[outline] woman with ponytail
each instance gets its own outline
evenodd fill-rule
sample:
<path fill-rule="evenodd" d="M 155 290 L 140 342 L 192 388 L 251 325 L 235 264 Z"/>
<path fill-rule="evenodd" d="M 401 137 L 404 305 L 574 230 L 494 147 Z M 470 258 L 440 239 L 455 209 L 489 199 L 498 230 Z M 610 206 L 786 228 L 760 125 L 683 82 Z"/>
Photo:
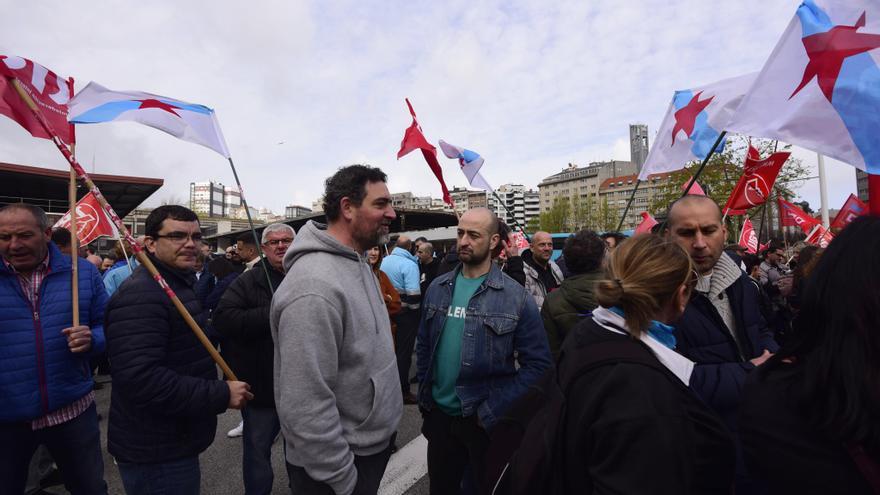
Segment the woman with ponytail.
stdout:
<path fill-rule="evenodd" d="M 564 422 L 564 453 L 559 461 L 563 463 L 566 490 L 571 493 L 650 493 L 711 494 L 730 493 L 734 475 L 735 455 L 732 440 L 720 419 L 687 388 L 694 363 L 675 352 L 676 340 L 671 323 L 679 318 L 687 304 L 697 276 L 689 255 L 677 244 L 652 235 L 640 235 L 621 243 L 612 253 L 596 289 L 598 308 L 575 328 L 563 346 L 557 372 L 567 401 Z"/>

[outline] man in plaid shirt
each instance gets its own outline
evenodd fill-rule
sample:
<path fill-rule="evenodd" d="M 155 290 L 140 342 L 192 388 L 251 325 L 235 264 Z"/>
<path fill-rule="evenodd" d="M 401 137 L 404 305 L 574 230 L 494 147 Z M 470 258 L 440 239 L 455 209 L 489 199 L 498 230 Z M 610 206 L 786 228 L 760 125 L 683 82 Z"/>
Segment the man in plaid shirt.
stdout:
<path fill-rule="evenodd" d="M 0 209 L 0 352 L 0 493 L 23 493 L 30 459 L 40 443 L 47 447 L 59 468 L 67 490 L 73 494 L 107 494 L 107 488 L 103 478 L 103 463 L 89 358 L 104 351 L 103 316 L 107 296 L 99 273 L 91 263 L 78 257 L 79 305 L 80 326 L 73 326 L 71 285 L 72 261 L 50 241 L 51 231 L 45 211 L 31 205 L 13 204 Z"/>

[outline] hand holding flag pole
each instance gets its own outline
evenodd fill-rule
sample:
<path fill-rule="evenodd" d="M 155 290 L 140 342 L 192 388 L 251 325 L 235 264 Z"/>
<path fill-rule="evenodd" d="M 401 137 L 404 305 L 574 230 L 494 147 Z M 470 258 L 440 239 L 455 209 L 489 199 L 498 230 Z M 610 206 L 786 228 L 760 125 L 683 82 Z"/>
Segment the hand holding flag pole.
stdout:
<path fill-rule="evenodd" d="M 47 120 L 28 93 L 23 88 L 17 78 L 11 78 L 10 81 L 14 88 L 55 144 L 77 175 L 86 185 L 98 200 L 109 217 L 117 227 L 120 233 L 131 245 L 137 258 L 146 268 L 164 291 L 190 328 L 229 380 L 238 381 L 236 376 L 192 317 L 140 246 L 136 242 L 120 218 L 106 200 L 90 177 L 59 138 L 54 128 Z"/>

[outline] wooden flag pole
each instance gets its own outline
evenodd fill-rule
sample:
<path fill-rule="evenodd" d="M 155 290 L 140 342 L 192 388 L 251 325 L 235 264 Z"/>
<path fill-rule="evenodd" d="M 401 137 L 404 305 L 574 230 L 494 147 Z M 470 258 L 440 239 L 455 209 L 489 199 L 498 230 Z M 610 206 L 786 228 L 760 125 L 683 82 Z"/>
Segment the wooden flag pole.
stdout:
<path fill-rule="evenodd" d="M 71 242 L 70 247 L 71 251 L 72 273 L 71 283 L 72 305 L 72 326 L 79 326 L 80 322 L 78 283 L 79 272 L 78 265 L 79 258 L 78 247 L 78 230 L 76 205 L 77 201 L 76 194 L 76 176 L 74 171 L 71 167 L 68 195 L 70 210 L 70 222 Z M 71 150 L 75 150 L 75 145 L 71 145 Z"/>
<path fill-rule="evenodd" d="M 10 80 L 14 88 L 49 135 L 52 136 L 52 140 L 75 172 L 78 178 L 83 181 L 99 202 L 110 219 L 117 227 L 120 233 L 132 246 L 134 253 L 141 264 L 143 264 L 162 289 L 198 339 L 229 380 L 238 381 L 236 376 L 176 295 L 154 265 L 141 246 L 137 245 L 135 240 L 113 208 L 109 204 L 96 185 L 60 139 L 55 131 L 31 98 L 16 77 Z"/>

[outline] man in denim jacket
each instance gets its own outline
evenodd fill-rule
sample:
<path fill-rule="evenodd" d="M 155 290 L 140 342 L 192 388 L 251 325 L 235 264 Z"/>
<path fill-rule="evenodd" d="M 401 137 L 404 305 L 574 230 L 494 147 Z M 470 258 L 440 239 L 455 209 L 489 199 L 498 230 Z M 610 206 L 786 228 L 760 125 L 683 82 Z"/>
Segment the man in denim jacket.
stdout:
<path fill-rule="evenodd" d="M 552 364 L 545 331 L 535 301 L 521 285 L 505 274 L 491 261 L 490 253 L 500 241 L 497 217 L 487 208 L 475 208 L 462 215 L 459 222 L 457 248 L 461 264 L 456 270 L 440 276 L 431 284 L 423 301 L 424 308 L 417 341 L 417 358 L 419 385 L 419 405 L 424 417 L 422 431 L 428 441 L 428 469 L 431 493 L 458 493 L 466 466 L 470 465 L 473 479 L 468 481 L 480 486 L 482 482 L 484 458 L 489 439 L 488 432 L 507 409 Z"/>

